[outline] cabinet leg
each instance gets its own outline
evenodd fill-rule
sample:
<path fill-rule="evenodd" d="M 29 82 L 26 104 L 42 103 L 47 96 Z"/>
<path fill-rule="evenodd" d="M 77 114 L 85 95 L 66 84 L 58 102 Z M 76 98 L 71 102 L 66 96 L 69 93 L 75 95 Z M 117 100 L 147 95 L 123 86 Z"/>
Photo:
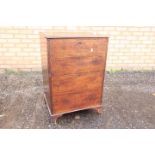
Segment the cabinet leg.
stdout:
<path fill-rule="evenodd" d="M 55 124 L 57 124 L 58 117 L 59 118 L 63 115 L 54 115 L 56 116 L 52 116 L 52 122 Z"/>
<path fill-rule="evenodd" d="M 44 97 L 44 104 L 47 104 L 46 96 L 44 92 L 43 99 Z"/>
<path fill-rule="evenodd" d="M 95 111 L 99 114 L 103 113 L 102 112 L 102 107 L 97 107 L 99 108 L 94 108 Z"/>

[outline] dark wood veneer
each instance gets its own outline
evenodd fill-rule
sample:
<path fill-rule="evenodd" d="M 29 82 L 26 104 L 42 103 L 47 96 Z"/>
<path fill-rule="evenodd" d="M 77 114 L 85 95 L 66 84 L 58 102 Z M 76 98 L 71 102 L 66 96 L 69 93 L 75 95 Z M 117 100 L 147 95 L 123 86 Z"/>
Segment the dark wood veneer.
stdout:
<path fill-rule="evenodd" d="M 87 37 L 86 36 L 82 37 L 77 37 L 73 36 L 69 37 L 53 37 L 41 34 L 41 40 L 42 62 L 43 82 L 44 86 L 45 100 L 47 103 L 51 116 L 56 120 L 60 116 L 65 113 L 72 112 L 85 109 L 95 109 L 99 112 L 101 111 L 102 103 L 103 86 L 104 80 L 104 75 L 106 62 L 108 39 L 107 37 L 96 37 L 91 36 Z"/>

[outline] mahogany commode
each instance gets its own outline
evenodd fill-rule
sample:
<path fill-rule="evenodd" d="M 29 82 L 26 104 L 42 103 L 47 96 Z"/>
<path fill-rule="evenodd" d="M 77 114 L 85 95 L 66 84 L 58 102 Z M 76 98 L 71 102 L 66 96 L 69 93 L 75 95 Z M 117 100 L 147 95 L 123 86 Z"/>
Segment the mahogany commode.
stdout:
<path fill-rule="evenodd" d="M 43 79 L 44 91 L 44 97 L 51 115 L 53 118 L 55 120 L 63 114 L 80 110 L 89 109 L 94 109 L 99 112 L 101 111 L 102 103 L 103 87 L 105 71 L 107 51 L 108 39 L 107 37 L 85 36 L 80 37 L 68 36 L 64 37 L 58 36 L 50 36 L 41 34 L 41 42 L 42 64 Z"/>

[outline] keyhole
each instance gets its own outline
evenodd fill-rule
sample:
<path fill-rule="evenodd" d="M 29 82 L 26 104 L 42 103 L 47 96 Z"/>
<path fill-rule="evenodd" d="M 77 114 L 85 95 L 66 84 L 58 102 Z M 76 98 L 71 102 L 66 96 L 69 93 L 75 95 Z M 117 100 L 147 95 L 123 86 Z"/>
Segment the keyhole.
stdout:
<path fill-rule="evenodd" d="M 92 53 L 94 51 L 92 47 L 90 50 Z"/>

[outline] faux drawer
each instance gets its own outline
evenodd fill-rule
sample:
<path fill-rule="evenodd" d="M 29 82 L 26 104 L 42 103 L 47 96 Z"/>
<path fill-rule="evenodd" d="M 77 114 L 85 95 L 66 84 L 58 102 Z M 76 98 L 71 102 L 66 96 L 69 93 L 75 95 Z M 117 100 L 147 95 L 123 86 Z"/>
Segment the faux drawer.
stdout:
<path fill-rule="evenodd" d="M 85 73 L 73 75 L 59 76 L 57 77 L 53 76 L 52 79 L 52 84 L 51 82 L 52 87 L 52 91 L 53 95 L 58 94 L 69 92 L 80 92 L 86 90 L 97 89 L 95 88 L 101 89 L 102 85 L 101 85 L 103 81 L 103 72 L 92 72 L 90 73 Z"/>
<path fill-rule="evenodd" d="M 99 89 L 95 89 L 93 90 L 87 90 L 80 93 L 71 93 L 59 95 L 53 96 L 53 113 L 64 113 L 68 111 L 73 111 L 79 109 L 92 108 L 90 107 L 100 106 L 101 104 L 101 90 Z"/>
<path fill-rule="evenodd" d="M 92 56 L 90 57 L 68 57 L 61 59 L 56 59 L 52 61 L 51 60 L 52 70 L 52 75 L 55 76 L 59 75 L 74 74 L 84 72 L 90 72 L 103 71 L 105 58 L 104 57 L 96 56 Z"/>
<path fill-rule="evenodd" d="M 62 58 L 67 57 L 84 56 L 91 56 L 96 55 L 103 56 L 105 53 L 107 46 L 107 39 L 105 38 L 96 38 L 98 39 L 92 38 L 81 38 L 73 39 L 69 38 L 71 39 L 57 39 L 51 40 L 50 48 L 51 50 L 51 55 L 52 59 Z M 52 52 L 53 51 L 55 52 Z"/>

